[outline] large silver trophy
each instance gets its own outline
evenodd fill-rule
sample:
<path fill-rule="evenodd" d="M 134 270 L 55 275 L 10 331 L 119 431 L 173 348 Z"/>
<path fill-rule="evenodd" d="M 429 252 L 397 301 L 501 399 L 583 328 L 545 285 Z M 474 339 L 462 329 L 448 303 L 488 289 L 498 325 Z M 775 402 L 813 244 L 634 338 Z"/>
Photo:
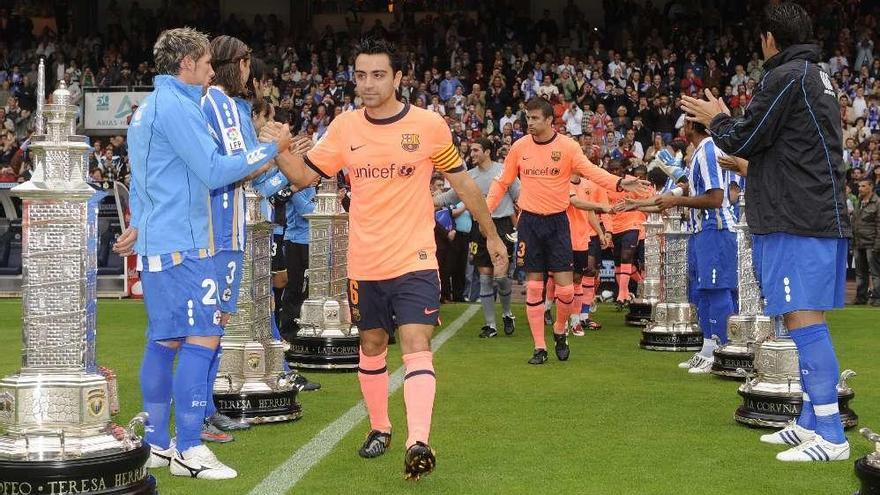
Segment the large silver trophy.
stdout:
<path fill-rule="evenodd" d="M 856 461 L 855 467 L 856 473 L 861 482 L 861 486 L 860 491 L 855 495 L 880 495 L 880 435 L 867 428 L 861 428 L 860 433 L 868 440 L 874 443 L 874 451 Z"/>
<path fill-rule="evenodd" d="M 63 82 L 37 119 L 46 131 L 32 137 L 29 149 L 34 165 L 32 179 L 12 190 L 23 202 L 22 366 L 18 373 L 0 380 L 0 428 L 5 432 L 0 439 L 0 493 L 41 494 L 59 493 L 126 494 L 155 493 L 155 480 L 144 467 L 151 450 L 133 430 L 146 419 L 141 413 L 124 428 L 115 427 L 110 420 L 110 397 L 107 380 L 99 372 L 95 363 L 96 309 L 95 305 L 97 205 L 90 201 L 95 192 L 86 182 L 90 146 L 86 137 L 75 135 L 76 108 Z"/>
<path fill-rule="evenodd" d="M 687 229 L 683 216 L 684 212 L 683 208 L 670 208 L 664 212 L 663 218 L 664 230 L 659 239 L 663 273 L 661 280 L 660 301 L 653 308 L 652 320 L 642 332 L 640 347 L 650 350 L 665 351 L 699 351 L 702 346 L 703 336 L 697 323 L 695 307 L 688 301 L 688 239 L 691 234 Z"/>
<path fill-rule="evenodd" d="M 745 378 L 745 382 L 738 388 L 738 394 L 743 398 L 743 402 L 734 413 L 736 421 L 749 426 L 780 428 L 800 415 L 803 399 L 797 350 L 779 316 L 774 319 L 774 335 L 757 345 L 754 356 L 754 374 L 743 370 L 738 370 Z M 841 373 L 837 390 L 841 421 L 846 429 L 857 425 L 858 417 L 849 407 L 849 402 L 855 394 L 846 381 L 855 375 L 854 371 L 847 369 Z"/>
<path fill-rule="evenodd" d="M 662 262 L 661 255 L 661 238 L 664 226 L 662 215 L 658 213 L 649 213 L 645 225 L 645 238 L 644 242 L 645 254 L 645 278 L 639 283 L 638 292 L 638 297 L 630 304 L 628 313 L 625 317 L 625 324 L 632 326 L 645 326 L 650 322 L 654 307 L 660 301 L 661 291 Z"/>
<path fill-rule="evenodd" d="M 214 385 L 214 400 L 218 411 L 232 418 L 254 424 L 295 420 L 301 417 L 302 409 L 297 400 L 298 391 L 293 382 L 295 372 L 286 372 L 284 368 L 285 344 L 273 337 L 271 326 L 273 316 L 271 306 L 272 296 L 270 267 L 272 236 L 272 225 L 262 218 L 260 204 L 261 198 L 248 184 L 245 189 L 246 217 L 246 238 L 237 313 L 232 315 L 221 340 L 222 352 L 220 367 Z"/>
<path fill-rule="evenodd" d="M 287 354 L 288 361 L 295 367 L 322 369 L 356 370 L 359 359 L 359 337 L 357 329 L 352 323 L 352 316 L 347 295 L 348 214 L 343 210 L 337 195 L 337 185 L 335 179 L 323 180 L 316 196 L 316 207 L 313 213 L 306 215 L 310 228 L 308 282 L 309 297 L 303 304 L 300 317 L 297 321 L 300 329 L 291 342 L 291 348 Z"/>
<path fill-rule="evenodd" d="M 712 373 L 720 376 L 740 378 L 744 376 L 742 371 L 749 372 L 753 371 L 754 349 L 757 344 L 774 335 L 774 324 L 772 318 L 763 315 L 763 300 L 752 262 L 752 239 L 745 213 L 745 191 L 741 191 L 739 199 L 740 209 L 740 217 L 734 228 L 737 237 L 738 295 L 738 313 L 730 316 L 727 322 L 728 343 L 715 349 Z"/>

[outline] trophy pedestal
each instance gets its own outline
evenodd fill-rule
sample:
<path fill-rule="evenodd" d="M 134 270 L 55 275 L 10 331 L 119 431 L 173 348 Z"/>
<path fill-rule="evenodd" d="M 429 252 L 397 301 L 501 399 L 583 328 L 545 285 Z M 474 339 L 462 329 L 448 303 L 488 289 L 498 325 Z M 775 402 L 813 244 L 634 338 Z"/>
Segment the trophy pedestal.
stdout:
<path fill-rule="evenodd" d="M 0 460 L 0 493 L 17 494 L 43 494 L 86 493 L 93 495 L 146 495 L 156 493 L 156 479 L 149 474 L 145 465 L 150 455 L 150 446 L 144 443 L 138 447 L 124 452 L 102 456 L 89 456 L 75 459 L 57 460 Z"/>
<path fill-rule="evenodd" d="M 712 373 L 718 376 L 734 378 L 743 378 L 744 376 L 738 369 L 748 374 L 754 370 L 754 353 L 755 345 L 775 336 L 775 328 L 773 318 L 761 315 L 732 315 L 728 318 L 727 327 L 729 340 L 727 344 L 721 346 L 714 351 L 715 360 L 712 369 Z"/>
<path fill-rule="evenodd" d="M 299 335 L 292 340 L 290 347 L 286 354 L 286 358 L 291 366 L 297 368 L 356 371 L 359 360 L 359 338 L 358 334 L 347 336 L 339 332 L 324 331 L 321 336 L 307 336 Z"/>
<path fill-rule="evenodd" d="M 698 351 L 702 348 L 703 338 L 702 332 L 694 322 L 696 314 L 695 308 L 690 303 L 659 303 L 654 307 L 653 320 L 642 332 L 642 338 L 639 346 L 644 349 L 659 351 Z"/>
<path fill-rule="evenodd" d="M 869 461 L 867 456 L 856 460 L 855 467 L 856 474 L 861 483 L 859 492 L 855 495 L 880 495 L 880 466 L 876 465 Z"/>
<path fill-rule="evenodd" d="M 802 393 L 799 384 L 792 384 L 790 392 L 781 390 L 774 390 L 768 387 L 763 389 L 756 387 L 746 392 L 742 386 L 738 392 L 743 399 L 743 404 L 735 411 L 735 420 L 740 423 L 752 427 L 781 428 L 800 415 L 802 404 Z M 849 402 L 855 397 L 851 389 L 845 391 L 838 389 L 838 402 L 840 411 L 841 421 L 845 429 L 852 428 L 858 424 L 858 416 L 849 407 Z M 776 389 L 780 389 L 786 386 L 780 386 Z"/>
<path fill-rule="evenodd" d="M 745 376 L 737 370 L 742 370 L 748 372 L 752 372 L 754 368 L 754 354 L 749 345 L 729 344 L 717 348 L 714 352 L 714 361 L 712 367 L 711 373 L 718 376 L 729 378 L 741 379 Z"/>
<path fill-rule="evenodd" d="M 223 343 L 223 356 L 220 370 L 214 384 L 214 403 L 219 412 L 239 421 L 254 424 L 290 421 L 298 419 L 302 416 L 302 407 L 297 401 L 298 390 L 289 383 L 287 374 L 279 371 L 283 369 L 283 346 L 279 341 L 263 342 L 247 342 L 233 341 Z"/>
<path fill-rule="evenodd" d="M 859 490 L 855 495 L 880 495 L 880 466 L 876 466 L 868 460 L 867 456 L 856 461 L 856 475 L 861 483 Z"/>
<path fill-rule="evenodd" d="M 276 391 L 231 393 L 225 394 L 215 392 L 214 401 L 218 412 L 247 423 L 255 424 L 292 421 L 302 418 L 302 408 L 297 399 L 298 391 L 294 388 L 286 390 L 280 390 Z"/>
<path fill-rule="evenodd" d="M 661 286 L 659 278 L 655 279 L 648 278 L 642 281 L 639 285 L 638 297 L 629 305 L 629 310 L 625 317 L 625 324 L 629 326 L 638 326 L 642 327 L 646 326 L 650 323 L 655 305 L 661 301 L 659 297 Z"/>
<path fill-rule="evenodd" d="M 653 304 L 649 302 L 637 301 L 630 304 L 628 313 L 625 316 L 625 324 L 629 326 L 637 326 L 642 327 L 646 326 L 650 323 L 653 310 Z"/>

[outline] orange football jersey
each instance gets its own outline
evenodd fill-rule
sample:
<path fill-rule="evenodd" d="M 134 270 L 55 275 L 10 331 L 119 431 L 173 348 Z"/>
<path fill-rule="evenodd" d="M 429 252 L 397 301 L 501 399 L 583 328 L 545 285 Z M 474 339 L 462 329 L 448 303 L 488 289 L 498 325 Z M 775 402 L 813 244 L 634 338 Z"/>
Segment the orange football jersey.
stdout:
<path fill-rule="evenodd" d="M 367 116 L 364 109 L 340 114 L 333 120 L 322 139 L 305 156 L 306 164 L 325 177 L 332 177 L 341 169 L 346 168 L 351 182 L 351 194 L 348 263 L 348 277 L 354 280 L 386 280 L 414 271 L 438 268 L 433 230 L 434 224 L 434 207 L 429 185 L 433 171 L 454 172 L 463 170 L 462 162 L 447 125 L 438 114 L 406 104 L 398 115 L 385 119 L 374 119 Z"/>

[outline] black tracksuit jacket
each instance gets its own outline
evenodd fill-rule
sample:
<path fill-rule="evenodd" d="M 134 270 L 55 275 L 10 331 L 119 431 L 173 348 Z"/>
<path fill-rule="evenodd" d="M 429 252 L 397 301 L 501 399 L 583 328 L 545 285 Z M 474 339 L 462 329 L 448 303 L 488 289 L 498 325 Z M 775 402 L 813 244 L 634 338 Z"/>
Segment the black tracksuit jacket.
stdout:
<path fill-rule="evenodd" d="M 852 237 L 852 232 L 846 204 L 841 122 L 838 100 L 829 76 L 815 64 L 819 59 L 819 46 L 806 44 L 790 46 L 766 61 L 764 65 L 766 72 L 743 116 L 736 119 L 719 113 L 711 122 L 710 131 L 716 145 L 727 153 L 750 160 L 746 184 L 747 220 L 753 234 L 783 232 L 796 235 L 818 237 Z"/>

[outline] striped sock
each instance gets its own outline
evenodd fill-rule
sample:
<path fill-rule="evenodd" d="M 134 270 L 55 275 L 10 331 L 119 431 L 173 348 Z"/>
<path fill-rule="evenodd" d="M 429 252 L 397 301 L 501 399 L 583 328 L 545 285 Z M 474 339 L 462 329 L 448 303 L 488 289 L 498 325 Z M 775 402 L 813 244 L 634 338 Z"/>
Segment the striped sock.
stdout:
<path fill-rule="evenodd" d="M 436 377 L 433 366 L 431 351 L 424 351 L 402 355 L 406 371 L 404 382 L 404 397 L 406 408 L 408 435 L 406 446 L 408 448 L 417 442 L 428 443 L 432 419 L 433 407 L 436 389 Z"/>

